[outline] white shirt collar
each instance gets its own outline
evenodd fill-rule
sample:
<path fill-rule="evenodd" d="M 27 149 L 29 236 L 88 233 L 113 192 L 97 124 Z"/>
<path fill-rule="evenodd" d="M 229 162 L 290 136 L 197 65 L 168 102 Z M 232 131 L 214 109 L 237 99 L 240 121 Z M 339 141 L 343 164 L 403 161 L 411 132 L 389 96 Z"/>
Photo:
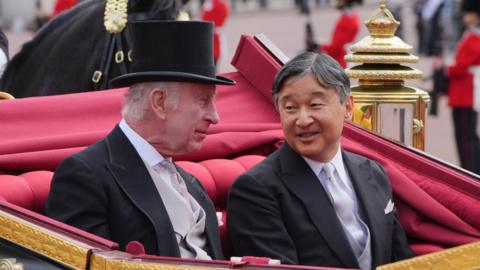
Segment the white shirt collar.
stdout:
<path fill-rule="evenodd" d="M 128 125 L 123 117 L 119 124 L 119 127 L 133 146 L 144 162 L 152 168 L 159 163 L 165 159 L 156 149 L 135 131 Z"/>
<path fill-rule="evenodd" d="M 337 152 L 333 158 L 328 162 L 332 163 L 335 167 L 335 168 L 341 179 L 349 179 L 344 165 L 342 154 L 341 147 L 338 147 Z M 304 156 L 302 156 L 307 163 L 313 171 L 317 177 L 320 173 L 325 163 L 319 162 L 308 158 Z"/>

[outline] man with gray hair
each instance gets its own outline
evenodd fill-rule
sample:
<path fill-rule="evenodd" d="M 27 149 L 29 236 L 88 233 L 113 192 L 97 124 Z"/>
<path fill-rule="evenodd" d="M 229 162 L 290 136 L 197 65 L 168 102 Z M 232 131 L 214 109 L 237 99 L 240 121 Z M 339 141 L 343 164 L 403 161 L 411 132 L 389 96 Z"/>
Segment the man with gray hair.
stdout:
<path fill-rule="evenodd" d="M 123 119 L 104 139 L 63 161 L 55 172 L 45 210 L 47 215 L 58 220 L 119 243 L 121 250 L 135 240 L 143 245 L 147 254 L 187 258 L 210 259 L 223 259 L 216 215 L 214 206 L 198 180 L 173 164 L 171 156 L 191 153 L 200 150 L 210 125 L 218 123 L 219 118 L 215 105 L 216 84 L 234 85 L 232 80 L 215 75 L 213 56 L 213 23 L 181 21 L 145 21 L 129 24 L 132 52 L 131 72 L 113 79 L 110 84 L 115 87 L 129 87 L 122 110 Z"/>
<path fill-rule="evenodd" d="M 353 104 L 349 79 L 340 65 L 328 55 L 306 52 L 289 61 L 278 73 L 273 84 L 273 98 L 280 115 L 280 119 L 286 142 L 275 152 L 258 165 L 239 177 L 234 183 L 229 194 L 227 222 L 235 256 L 260 256 L 278 259 L 285 264 L 291 264 L 360 269 L 374 269 L 379 265 L 407 258 L 412 255 L 393 203 L 390 182 L 382 167 L 376 162 L 341 149 L 340 142 L 344 123 L 352 118 Z"/>

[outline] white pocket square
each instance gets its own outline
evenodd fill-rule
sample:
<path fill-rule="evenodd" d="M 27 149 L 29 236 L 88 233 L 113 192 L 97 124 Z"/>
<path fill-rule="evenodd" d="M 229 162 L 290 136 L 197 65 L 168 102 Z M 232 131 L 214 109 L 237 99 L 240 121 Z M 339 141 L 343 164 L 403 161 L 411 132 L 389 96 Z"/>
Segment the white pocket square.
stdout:
<path fill-rule="evenodd" d="M 393 211 L 394 207 L 394 202 L 390 199 L 387 204 L 384 210 L 385 215 L 388 214 Z"/>
<path fill-rule="evenodd" d="M 223 213 L 221 212 L 216 212 L 217 219 L 218 223 L 219 228 L 220 227 L 224 224 L 222 219 L 223 215 Z"/>

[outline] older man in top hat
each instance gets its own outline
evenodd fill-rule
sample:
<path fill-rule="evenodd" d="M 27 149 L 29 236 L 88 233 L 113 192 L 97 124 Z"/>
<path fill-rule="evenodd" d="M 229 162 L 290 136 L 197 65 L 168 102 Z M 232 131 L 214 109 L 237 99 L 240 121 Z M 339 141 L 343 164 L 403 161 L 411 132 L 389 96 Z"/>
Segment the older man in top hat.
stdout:
<path fill-rule="evenodd" d="M 214 103 L 216 84 L 233 85 L 234 81 L 214 75 L 213 46 L 213 24 L 201 22 L 159 21 L 135 22 L 130 25 L 133 58 L 131 72 L 111 80 L 114 87 L 130 86 L 122 109 L 123 119 L 104 139 L 63 161 L 55 173 L 46 206 L 46 214 L 58 220 L 119 243 L 122 249 L 131 241 L 138 241 L 145 247 L 146 253 L 167 256 L 204 259 L 223 259 L 214 207 L 198 180 L 173 164 L 171 158 L 175 154 L 186 154 L 200 149 L 210 125 L 218 123 L 219 119 Z"/>

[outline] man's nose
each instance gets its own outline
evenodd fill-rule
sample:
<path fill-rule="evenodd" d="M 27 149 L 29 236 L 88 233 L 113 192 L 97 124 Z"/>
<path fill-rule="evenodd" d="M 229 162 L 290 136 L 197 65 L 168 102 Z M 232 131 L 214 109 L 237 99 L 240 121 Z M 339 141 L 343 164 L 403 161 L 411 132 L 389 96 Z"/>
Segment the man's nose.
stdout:
<path fill-rule="evenodd" d="M 208 111 L 206 115 L 206 120 L 212 124 L 216 124 L 219 122 L 220 118 L 215 105 L 213 102 L 209 107 Z"/>
<path fill-rule="evenodd" d="M 304 127 L 310 125 L 313 121 L 313 120 L 309 111 L 305 109 L 300 109 L 298 113 L 298 117 L 296 123 L 299 126 Z"/>

